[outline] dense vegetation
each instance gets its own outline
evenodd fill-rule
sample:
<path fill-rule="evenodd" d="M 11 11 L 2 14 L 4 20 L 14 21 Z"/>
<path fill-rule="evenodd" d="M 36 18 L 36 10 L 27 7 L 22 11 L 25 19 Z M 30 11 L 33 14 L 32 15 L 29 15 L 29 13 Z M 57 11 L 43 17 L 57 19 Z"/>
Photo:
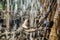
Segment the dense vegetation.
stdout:
<path fill-rule="evenodd" d="M 60 17 L 59 19 L 60 15 L 59 12 L 60 8 L 59 10 L 59 4 L 58 0 L 0 0 L 0 40 L 59 40 L 60 34 L 59 30 L 60 32 L 60 27 L 59 29 L 60 26 L 59 25 Z M 3 17 L 5 18 L 2 18 Z M 59 20 L 56 20 L 57 19 Z"/>

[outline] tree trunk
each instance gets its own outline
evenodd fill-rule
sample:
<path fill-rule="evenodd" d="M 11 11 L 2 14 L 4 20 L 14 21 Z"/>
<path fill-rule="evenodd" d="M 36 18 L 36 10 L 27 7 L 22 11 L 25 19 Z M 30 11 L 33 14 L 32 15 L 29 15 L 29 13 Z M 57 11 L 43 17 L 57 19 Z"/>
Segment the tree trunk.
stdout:
<path fill-rule="evenodd" d="M 9 0 L 7 0 L 7 7 L 6 18 L 6 27 L 9 32 Z"/>
<path fill-rule="evenodd" d="M 54 10 L 55 15 L 54 13 L 54 18 L 53 18 L 53 14 L 51 18 L 52 18 L 54 22 L 54 24 L 52 28 L 51 27 L 50 37 L 49 35 L 49 40 L 58 40 L 57 31 L 57 29 L 59 22 L 58 23 L 59 19 L 58 7 L 59 9 L 58 4 L 56 4 L 55 8 L 57 5 L 56 12 Z"/>

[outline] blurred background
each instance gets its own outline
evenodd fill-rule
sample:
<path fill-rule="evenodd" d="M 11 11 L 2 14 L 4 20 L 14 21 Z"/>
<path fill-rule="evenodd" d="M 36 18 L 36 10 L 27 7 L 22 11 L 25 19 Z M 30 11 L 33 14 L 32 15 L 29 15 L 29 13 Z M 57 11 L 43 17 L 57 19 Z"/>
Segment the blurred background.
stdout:
<path fill-rule="evenodd" d="M 0 40 L 59 40 L 60 38 L 60 0 L 0 0 Z"/>

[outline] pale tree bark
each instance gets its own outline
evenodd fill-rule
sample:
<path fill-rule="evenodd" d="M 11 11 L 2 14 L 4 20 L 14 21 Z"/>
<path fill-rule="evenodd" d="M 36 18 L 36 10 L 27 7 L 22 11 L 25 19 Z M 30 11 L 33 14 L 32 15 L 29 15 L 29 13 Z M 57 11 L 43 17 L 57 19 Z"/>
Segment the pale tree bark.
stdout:
<path fill-rule="evenodd" d="M 7 0 L 7 7 L 6 18 L 6 27 L 9 32 L 9 0 Z"/>
<path fill-rule="evenodd" d="M 57 7 L 58 19 L 57 26 L 57 30 L 58 40 L 60 40 L 60 0 L 57 0 Z"/>

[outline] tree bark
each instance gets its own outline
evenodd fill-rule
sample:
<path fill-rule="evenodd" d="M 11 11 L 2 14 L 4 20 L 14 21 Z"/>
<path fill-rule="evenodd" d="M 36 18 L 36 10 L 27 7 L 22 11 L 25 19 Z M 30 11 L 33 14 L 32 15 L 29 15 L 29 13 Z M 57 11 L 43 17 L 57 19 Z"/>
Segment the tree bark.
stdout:
<path fill-rule="evenodd" d="M 9 0 L 7 0 L 7 7 L 6 18 L 6 27 L 9 32 Z"/>
<path fill-rule="evenodd" d="M 59 15 L 57 9 L 57 6 L 56 8 L 57 5 L 56 3 L 56 6 L 53 7 L 55 7 L 54 10 L 56 9 L 56 11 L 53 12 L 51 18 L 52 21 L 53 19 L 54 23 L 54 24 L 52 28 L 51 27 L 50 37 L 49 35 L 49 40 L 58 40 L 57 35 L 57 31 L 58 23 Z"/>

